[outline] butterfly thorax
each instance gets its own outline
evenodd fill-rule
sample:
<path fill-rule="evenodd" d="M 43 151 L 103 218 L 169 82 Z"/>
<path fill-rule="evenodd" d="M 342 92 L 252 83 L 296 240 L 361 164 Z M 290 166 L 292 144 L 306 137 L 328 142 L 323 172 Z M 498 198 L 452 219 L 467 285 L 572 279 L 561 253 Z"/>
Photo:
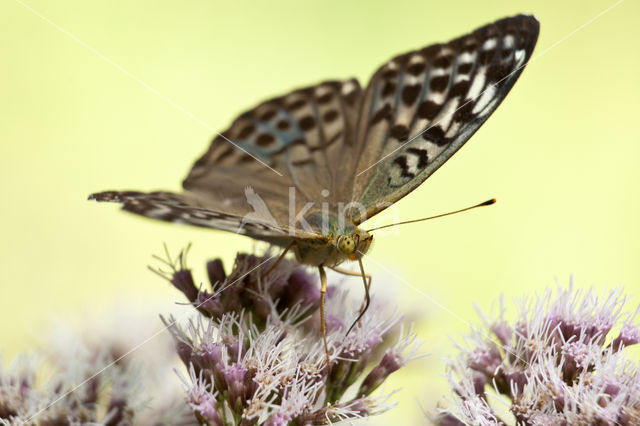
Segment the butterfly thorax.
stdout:
<path fill-rule="evenodd" d="M 315 239 L 296 239 L 298 249 L 296 255 L 301 263 L 317 266 L 322 265 L 330 267 L 336 266 L 345 261 L 355 261 L 362 257 L 370 247 L 372 236 L 367 231 L 359 229 L 355 224 L 336 215 L 315 212 L 305 217 L 306 222 L 313 231 L 319 237 Z"/>

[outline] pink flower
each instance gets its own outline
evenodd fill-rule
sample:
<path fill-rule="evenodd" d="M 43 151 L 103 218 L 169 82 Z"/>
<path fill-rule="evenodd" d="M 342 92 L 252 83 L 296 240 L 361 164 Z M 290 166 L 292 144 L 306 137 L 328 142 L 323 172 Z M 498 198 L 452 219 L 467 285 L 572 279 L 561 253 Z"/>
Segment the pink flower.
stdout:
<path fill-rule="evenodd" d="M 486 328 L 475 330 L 469 338 L 470 346 L 463 348 L 456 360 L 450 362 L 450 380 L 453 390 L 453 407 L 442 409 L 436 418 L 436 423 L 442 425 L 483 424 L 507 424 L 494 413 L 487 394 L 487 387 L 491 387 L 511 401 L 510 411 L 520 425 L 594 424 L 623 426 L 640 424 L 640 377 L 636 373 L 639 364 L 629 361 L 623 348 L 640 342 L 640 330 L 633 323 L 636 313 L 625 313 L 623 309 L 626 301 L 619 289 L 599 296 L 592 290 L 574 290 L 572 286 L 567 289 L 558 289 L 555 296 L 549 291 L 534 299 L 526 299 L 518 303 L 518 319 L 512 328 L 501 318 L 494 321 L 485 321 Z M 607 343 L 611 329 L 620 328 L 619 335 Z"/>

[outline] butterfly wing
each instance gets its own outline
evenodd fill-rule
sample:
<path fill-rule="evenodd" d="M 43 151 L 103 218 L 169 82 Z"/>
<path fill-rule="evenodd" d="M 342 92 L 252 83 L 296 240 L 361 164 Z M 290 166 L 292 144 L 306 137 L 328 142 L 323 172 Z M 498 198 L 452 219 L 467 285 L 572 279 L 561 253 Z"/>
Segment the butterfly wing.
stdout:
<path fill-rule="evenodd" d="M 213 191 L 217 192 L 216 198 L 228 199 L 234 197 L 244 186 L 251 185 L 270 207 L 281 207 L 273 213 L 276 218 L 288 215 L 290 188 L 295 188 L 297 209 L 309 202 L 329 201 L 334 204 L 349 198 L 351 187 L 347 194 L 334 178 L 340 170 L 342 153 L 354 146 L 355 125 L 362 92 L 359 83 L 354 79 L 342 81 L 331 81 L 294 91 L 284 96 L 269 100 L 239 116 L 228 130 L 216 137 L 205 154 L 196 162 L 182 185 L 187 190 L 208 195 Z M 269 203 L 270 199 L 287 200 L 280 206 L 277 202 Z M 273 169 L 269 169 L 251 157 L 256 157 Z M 226 141 L 231 139 L 241 150 Z"/>
<path fill-rule="evenodd" d="M 360 208 L 351 210 L 352 221 L 358 224 L 387 207 L 414 189 L 434 172 L 462 146 L 484 122 L 505 97 L 518 78 L 532 54 L 539 32 L 539 23 L 533 16 L 517 15 L 482 27 L 469 34 L 444 44 L 438 44 L 395 57 L 376 71 L 366 90 L 358 126 L 357 142 L 356 179 L 352 199 Z"/>
<path fill-rule="evenodd" d="M 515 16 L 483 27 L 468 35 L 444 44 L 435 45 L 394 58 L 376 72 L 363 95 L 357 80 L 331 81 L 293 91 L 286 95 L 268 100 L 239 116 L 227 130 L 214 139 L 208 150 L 194 165 L 183 184 L 185 192 L 180 194 L 165 192 L 142 193 L 110 191 L 89 196 L 98 201 L 119 201 L 125 210 L 158 219 L 229 230 L 237 223 L 256 223 L 245 232 L 254 238 L 271 237 L 283 232 L 303 238 L 318 238 L 318 233 L 299 230 L 290 219 L 290 207 L 300 212 L 309 203 L 328 202 L 333 211 L 345 200 L 355 201 L 365 209 L 352 212 L 353 223 L 358 224 L 414 189 L 460 148 L 495 109 L 515 82 L 532 53 L 539 30 L 538 22 L 530 16 Z"/>
<path fill-rule="evenodd" d="M 349 197 L 352 187 L 344 188 L 334 179 L 343 150 L 353 150 L 356 118 L 362 92 L 357 80 L 331 81 L 294 91 L 286 95 L 268 100 L 239 116 L 228 129 L 215 138 L 206 152 L 196 162 L 183 183 L 185 191 L 179 194 L 162 191 L 149 193 L 126 191 L 110 191 L 90 195 L 92 200 L 121 202 L 125 210 L 152 218 L 238 232 L 240 224 L 245 223 L 244 233 L 255 238 L 273 238 L 284 233 L 299 238 L 320 238 L 315 230 L 298 229 L 297 223 L 291 223 L 289 209 L 294 207 L 294 214 L 305 209 L 307 204 L 330 200 L 333 205 Z M 327 190 L 331 194 L 328 198 L 322 190 Z"/>
<path fill-rule="evenodd" d="M 106 191 L 90 195 L 88 199 L 103 202 L 118 202 L 122 204 L 123 210 L 144 216 L 160 220 L 218 229 L 250 235 L 258 235 L 278 237 L 287 235 L 285 229 L 276 225 L 265 222 L 213 210 L 199 205 L 197 200 L 186 195 L 160 191 L 148 193 L 132 191 Z"/>

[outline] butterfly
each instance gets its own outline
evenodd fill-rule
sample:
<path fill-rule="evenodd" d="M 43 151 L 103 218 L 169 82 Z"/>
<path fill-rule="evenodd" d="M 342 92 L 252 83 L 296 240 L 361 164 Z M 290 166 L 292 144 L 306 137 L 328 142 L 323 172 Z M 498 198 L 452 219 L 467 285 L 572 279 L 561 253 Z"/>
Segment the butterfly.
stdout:
<path fill-rule="evenodd" d="M 228 129 L 216 136 L 208 149 L 195 163 L 183 183 L 182 193 L 165 192 L 107 191 L 89 195 L 90 200 L 120 202 L 124 210 L 156 219 L 235 232 L 285 248 L 281 258 L 291 249 L 300 263 L 318 267 L 321 279 L 321 322 L 326 354 L 329 361 L 324 324 L 325 267 L 363 277 L 367 298 L 360 315 L 366 310 L 371 279 L 364 271 L 361 259 L 371 245 L 373 234 L 359 227 L 363 222 L 408 194 L 432 174 L 467 141 L 499 105 L 517 80 L 531 56 L 539 34 L 539 23 L 534 16 L 519 15 L 499 20 L 446 43 L 432 45 L 394 57 L 379 68 L 364 90 L 356 79 L 326 81 L 267 100 L 236 118 Z M 360 274 L 338 268 L 343 261 L 359 261 Z"/>

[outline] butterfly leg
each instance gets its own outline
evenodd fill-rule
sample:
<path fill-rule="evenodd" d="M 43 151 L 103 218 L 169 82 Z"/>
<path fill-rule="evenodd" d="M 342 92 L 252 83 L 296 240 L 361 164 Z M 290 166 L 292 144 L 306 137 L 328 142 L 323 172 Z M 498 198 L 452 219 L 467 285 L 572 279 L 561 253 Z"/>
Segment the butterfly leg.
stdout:
<path fill-rule="evenodd" d="M 268 270 L 263 273 L 260 277 L 260 279 L 263 279 L 269 275 L 280 263 L 291 248 L 295 247 L 299 255 L 299 248 L 297 243 L 298 242 L 294 240 L 286 247 L 282 253 L 274 263 L 274 264 L 269 267 Z"/>
<path fill-rule="evenodd" d="M 370 287 L 372 280 L 372 276 L 364 272 L 364 270 L 361 259 L 359 259 L 360 273 L 351 271 L 337 267 L 330 268 L 339 273 L 350 276 L 361 276 L 363 279 L 364 288 L 365 292 L 365 299 L 362 304 L 360 308 L 360 312 L 357 318 L 350 327 L 347 332 L 347 336 L 355 325 L 359 323 L 364 314 L 367 310 L 370 304 Z"/>
<path fill-rule="evenodd" d="M 326 331 L 325 310 L 325 297 L 327 285 L 327 280 L 326 273 L 323 266 L 319 265 L 319 270 L 321 281 L 320 309 L 321 328 L 321 332 L 323 339 L 325 351 L 327 366 L 329 372 L 331 368 L 328 348 Z"/>

